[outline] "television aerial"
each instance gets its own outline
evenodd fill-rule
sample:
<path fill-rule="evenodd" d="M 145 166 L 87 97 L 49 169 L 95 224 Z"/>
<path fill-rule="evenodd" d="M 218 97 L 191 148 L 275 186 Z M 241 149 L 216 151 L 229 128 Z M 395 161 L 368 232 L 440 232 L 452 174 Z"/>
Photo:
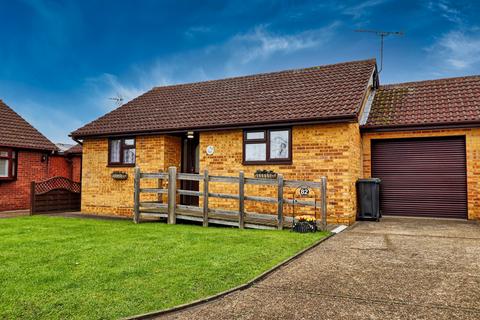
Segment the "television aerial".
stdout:
<path fill-rule="evenodd" d="M 374 34 L 380 37 L 380 42 L 381 40 L 380 47 L 380 68 L 378 72 L 379 73 L 382 71 L 383 67 L 383 60 L 384 42 L 384 38 L 390 35 L 404 36 L 404 33 L 400 31 L 389 32 L 391 31 L 368 30 L 360 29 L 359 30 L 355 30 L 355 32 L 370 33 Z"/>
<path fill-rule="evenodd" d="M 116 97 L 112 97 L 108 99 L 114 101 L 115 101 L 116 106 L 118 107 L 122 105 L 124 100 L 123 96 L 121 94 L 117 94 L 117 96 Z"/>

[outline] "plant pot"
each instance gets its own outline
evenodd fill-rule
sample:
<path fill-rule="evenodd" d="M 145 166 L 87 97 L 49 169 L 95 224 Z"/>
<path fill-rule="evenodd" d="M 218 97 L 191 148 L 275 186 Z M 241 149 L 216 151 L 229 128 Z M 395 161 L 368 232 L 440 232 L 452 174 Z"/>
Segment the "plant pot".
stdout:
<path fill-rule="evenodd" d="M 125 172 L 117 171 L 113 171 L 111 175 L 112 179 L 117 180 L 127 180 L 128 178 L 128 174 Z"/>
<path fill-rule="evenodd" d="M 268 179 L 276 179 L 278 175 L 277 173 L 255 173 L 255 178 Z"/>
<path fill-rule="evenodd" d="M 317 226 L 315 222 L 302 221 L 299 221 L 295 222 L 292 228 L 292 231 L 302 233 L 316 232 L 317 230 Z"/>

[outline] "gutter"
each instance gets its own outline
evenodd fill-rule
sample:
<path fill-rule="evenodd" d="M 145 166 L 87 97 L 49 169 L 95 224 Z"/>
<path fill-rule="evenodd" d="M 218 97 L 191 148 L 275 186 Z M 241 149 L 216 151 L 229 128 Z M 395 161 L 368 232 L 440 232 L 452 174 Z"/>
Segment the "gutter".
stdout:
<path fill-rule="evenodd" d="M 73 140 L 79 144 L 83 146 L 83 141 L 80 141 L 79 138 L 75 137 L 74 138 L 71 134 L 69 135 L 72 139 Z"/>

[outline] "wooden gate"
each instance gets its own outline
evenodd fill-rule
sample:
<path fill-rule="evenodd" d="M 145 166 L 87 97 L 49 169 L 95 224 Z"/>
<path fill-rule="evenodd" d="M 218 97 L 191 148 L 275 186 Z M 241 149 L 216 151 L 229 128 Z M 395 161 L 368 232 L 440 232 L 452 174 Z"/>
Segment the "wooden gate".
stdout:
<path fill-rule="evenodd" d="M 61 212 L 76 211 L 80 211 L 81 197 L 81 184 L 64 177 L 54 177 L 47 180 L 39 182 L 32 181 L 31 186 L 31 203 L 30 210 L 31 214 L 40 213 Z"/>

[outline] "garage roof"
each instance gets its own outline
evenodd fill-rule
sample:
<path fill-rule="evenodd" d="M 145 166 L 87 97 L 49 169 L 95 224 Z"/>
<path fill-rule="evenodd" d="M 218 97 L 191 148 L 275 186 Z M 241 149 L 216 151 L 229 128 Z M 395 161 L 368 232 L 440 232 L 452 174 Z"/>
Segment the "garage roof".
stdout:
<path fill-rule="evenodd" d="M 1 100 L 0 101 L 0 146 L 8 147 L 43 150 L 56 151 L 57 147 L 49 140 Z"/>
<path fill-rule="evenodd" d="M 362 128 L 416 127 L 450 125 L 454 124 L 458 125 L 474 123 L 480 123 L 480 76 L 463 77 L 386 85 L 380 86 L 375 95 L 370 114 L 366 123 Z"/>
<path fill-rule="evenodd" d="M 372 59 L 316 67 L 202 82 L 161 87 L 156 87 L 122 106 L 75 131 L 71 135 L 75 138 L 116 134 L 162 132 L 200 129 L 223 128 L 230 127 L 308 121 L 321 121 L 335 119 L 354 119 L 359 111 L 370 79 L 377 63 Z"/>

